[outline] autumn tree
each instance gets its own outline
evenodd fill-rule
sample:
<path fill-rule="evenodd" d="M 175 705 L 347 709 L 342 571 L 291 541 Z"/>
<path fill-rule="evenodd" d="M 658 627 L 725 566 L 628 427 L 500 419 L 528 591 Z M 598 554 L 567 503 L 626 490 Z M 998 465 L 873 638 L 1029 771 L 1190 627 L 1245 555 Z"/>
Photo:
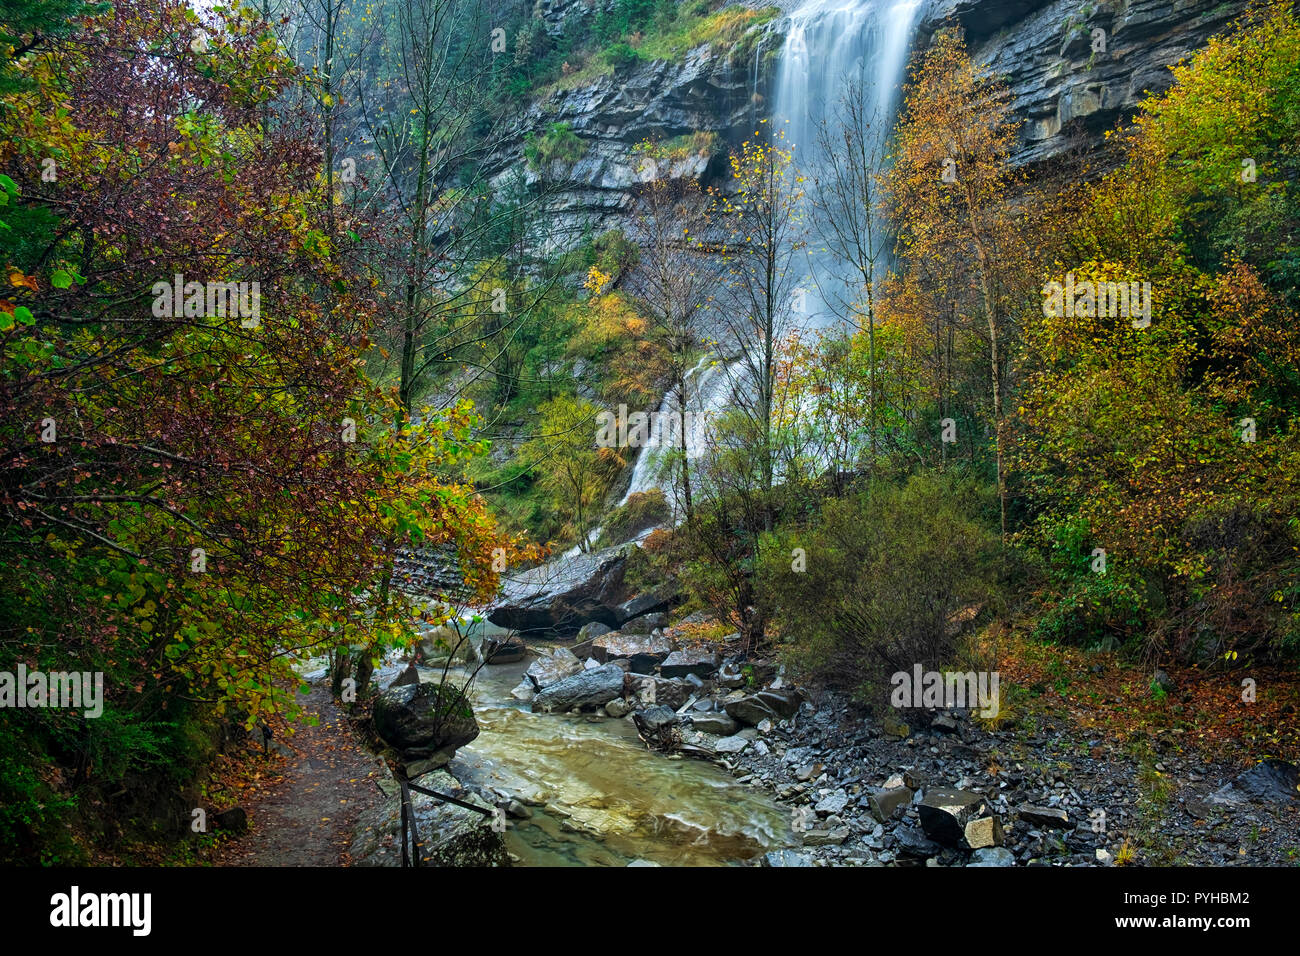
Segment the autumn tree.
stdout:
<path fill-rule="evenodd" d="M 679 421 L 686 423 L 689 415 L 700 413 L 690 402 L 690 374 L 697 365 L 706 336 L 705 317 L 717 276 L 706 260 L 705 238 L 712 223 L 712 201 L 695 179 L 671 177 L 663 151 L 648 147 L 641 149 L 643 176 L 649 177 L 638 187 L 634 238 L 639 248 L 638 263 L 624 285 L 640 313 L 647 318 L 647 335 L 661 354 Z M 673 451 L 682 512 L 689 523 L 693 514 L 689 452 L 684 446 Z"/>
<path fill-rule="evenodd" d="M 802 210 L 803 186 L 793 164 L 793 150 L 785 145 L 783 131 L 778 130 L 763 138 L 761 131 L 731 154 L 730 167 L 735 186 L 734 194 L 720 198 L 719 212 L 728 230 L 723 257 L 727 272 L 719 299 L 718 318 L 723 327 L 728 351 L 734 348 L 737 359 L 727 370 L 733 381 L 731 399 L 743 422 L 761 492 L 769 495 L 775 480 L 778 452 L 773 423 L 783 396 L 777 388 L 781 346 L 794 331 L 798 300 L 803 276 L 795 265 L 806 243 L 805 226 Z"/>
<path fill-rule="evenodd" d="M 1033 519 L 1024 536 L 1052 556 L 1064 594 L 1045 617 L 1043 628 L 1057 639 L 1143 641 L 1146 652 L 1193 660 L 1279 653 L 1296 642 L 1297 417 L 1300 413 L 1300 345 L 1288 305 L 1294 293 L 1287 256 L 1298 203 L 1294 183 L 1300 25 L 1290 7 L 1279 5 L 1252 15 L 1175 71 L 1176 82 L 1167 93 L 1144 100 L 1135 127 L 1120 138 L 1122 164 L 1090 187 L 1051 278 L 1079 290 L 1030 326 L 1017 448 Z M 1116 288 L 1150 307 L 1123 311 L 1108 307 Z"/>
<path fill-rule="evenodd" d="M 542 485 L 553 493 L 570 527 L 580 550 L 588 552 L 600 505 L 614 477 L 625 464 L 614 444 L 598 445 L 598 409 L 591 403 L 581 399 L 561 395 L 541 405 L 538 410 L 537 432 L 521 444 L 517 453 L 519 458 L 539 474 Z"/>
<path fill-rule="evenodd" d="M 958 29 L 942 31 L 911 72 L 895 137 L 893 162 L 885 181 L 887 204 L 898 231 L 897 255 L 903 271 L 926 269 L 925 282 L 915 273 L 909 294 L 920 310 L 903 321 L 949 313 L 960 334 L 981 336 L 985 347 L 996 470 L 1003 535 L 1007 532 L 1006 433 L 1005 403 L 1016 330 L 1013 319 L 1037 290 L 1023 217 L 1009 201 L 1022 185 L 1010 162 L 1020 124 L 1013 119 L 1010 95 L 1004 84 L 971 62 Z"/>
<path fill-rule="evenodd" d="M 285 110 L 268 129 L 264 107 L 296 82 L 296 72 L 260 19 L 229 9 L 204 22 L 184 2 L 122 2 L 23 60 L 24 87 L 0 97 L 0 183 L 7 293 L 0 300 L 0 549 L 10 576 L 0 610 L 3 664 L 106 672 L 104 721 L 5 712 L 5 740 L 39 741 L 44 778 L 67 781 L 58 805 L 135 785 L 186 750 L 199 729 L 228 716 L 245 725 L 297 710 L 292 662 L 345 645 L 375 654 L 413 640 L 411 603 L 388 588 L 389 555 L 419 541 L 455 549 L 464 586 L 484 599 L 496 588 L 494 523 L 457 471 L 480 447 L 468 408 L 393 431 L 394 403 L 363 375 L 367 320 L 377 314 L 369 283 L 333 258 L 317 190 L 320 156 L 306 118 Z M 5 804 L 32 808 L 24 827 L 49 825 L 40 790 L 5 771 Z M 314 294 L 321 285 L 333 289 L 341 323 Z"/>

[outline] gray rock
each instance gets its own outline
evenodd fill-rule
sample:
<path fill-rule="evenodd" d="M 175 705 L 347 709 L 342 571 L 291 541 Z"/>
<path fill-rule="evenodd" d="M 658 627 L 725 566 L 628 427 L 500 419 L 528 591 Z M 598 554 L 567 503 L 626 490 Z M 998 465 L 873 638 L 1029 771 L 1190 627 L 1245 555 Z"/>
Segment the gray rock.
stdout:
<path fill-rule="evenodd" d="M 746 686 L 747 680 L 739 666 L 733 663 L 724 663 L 720 668 L 716 677 L 718 685 L 727 689 L 738 689 Z"/>
<path fill-rule="evenodd" d="M 691 724 L 693 728 L 705 733 L 729 736 L 735 733 L 739 728 L 739 724 L 732 718 L 724 713 L 696 713 L 691 715 Z"/>
<path fill-rule="evenodd" d="M 522 640 L 512 639 L 504 640 L 484 639 L 482 652 L 485 662 L 490 665 L 499 665 L 517 662 L 523 659 L 528 651 Z"/>
<path fill-rule="evenodd" d="M 746 696 L 732 701 L 728 701 L 725 705 L 725 709 L 728 714 L 743 724 L 750 726 L 755 726 L 765 719 L 770 719 L 778 716 L 771 707 L 756 696 Z"/>
<path fill-rule="evenodd" d="M 1018 809 L 1019 818 L 1026 823 L 1038 827 L 1042 827 L 1072 830 L 1073 826 L 1065 810 L 1053 807 L 1041 807 L 1023 803 Z"/>
<path fill-rule="evenodd" d="M 620 628 L 622 634 L 649 634 L 666 626 L 668 622 L 668 615 L 663 612 L 656 612 L 634 618 L 624 623 Z"/>
<path fill-rule="evenodd" d="M 248 828 L 248 817 L 246 812 L 242 807 L 236 806 L 212 813 L 212 817 L 215 829 L 240 834 L 246 832 Z"/>
<path fill-rule="evenodd" d="M 691 687 L 678 679 L 665 679 L 653 676 L 647 676 L 638 680 L 637 685 L 639 694 L 643 702 L 661 704 L 675 710 L 681 708 L 689 699 Z"/>
<path fill-rule="evenodd" d="M 942 844 L 955 847 L 963 846 L 966 824 L 984 812 L 986 805 L 985 799 L 978 793 L 941 787 L 928 789 L 918 807 L 922 826 L 927 836 Z"/>
<path fill-rule="evenodd" d="M 648 674 L 674 650 L 670 641 L 661 635 L 626 635 L 619 632 L 612 632 L 596 638 L 593 643 L 593 652 L 606 662 L 623 659 L 631 662 L 633 672 Z"/>
<path fill-rule="evenodd" d="M 831 792 L 824 797 L 815 805 L 814 810 L 820 814 L 837 814 L 842 812 L 848 804 L 848 795 L 844 790 L 840 789 Z"/>
<path fill-rule="evenodd" d="M 705 678 L 716 672 L 718 666 L 717 655 L 713 652 L 698 650 L 677 650 L 671 652 L 660 665 L 660 673 L 665 677 L 671 678 L 692 675 Z"/>
<path fill-rule="evenodd" d="M 605 705 L 605 711 L 610 717 L 617 718 L 621 718 L 627 715 L 631 711 L 629 706 L 623 699 L 616 699 L 609 702 Z"/>
<path fill-rule="evenodd" d="M 900 826 L 893 833 L 898 852 L 904 855 L 915 858 L 925 858 L 935 855 L 940 852 L 941 846 L 928 838 L 920 829 L 909 826 Z"/>
<path fill-rule="evenodd" d="M 606 624 L 599 621 L 592 621 L 582 626 L 578 631 L 576 639 L 579 643 L 584 643 L 602 635 L 611 632 L 612 628 Z"/>
<path fill-rule="evenodd" d="M 1300 771 L 1295 764 L 1276 758 L 1268 758 L 1241 774 L 1232 781 L 1209 796 L 1209 802 L 1220 804 L 1227 804 L 1249 802 L 1286 804 L 1300 801 Z"/>
<path fill-rule="evenodd" d="M 617 620 L 620 626 L 648 614 L 668 611 L 677 601 L 679 591 L 675 584 L 666 584 L 652 590 L 641 593 L 622 604 L 616 610 Z M 665 625 L 667 620 L 665 615 L 663 621 Z"/>
<path fill-rule="evenodd" d="M 806 831 L 802 835 L 803 845 L 808 846 L 830 846 L 843 844 L 850 837 L 850 831 L 845 826 L 833 829 L 815 829 Z"/>
<path fill-rule="evenodd" d="M 487 615 L 491 623 L 521 632 L 571 634 L 594 620 L 613 627 L 620 621 L 616 608 L 627 598 L 623 579 L 628 546 L 621 546 L 585 554 L 568 555 L 545 564 L 509 576 L 502 580 L 502 600 Z"/>
<path fill-rule="evenodd" d="M 802 701 L 802 695 L 794 688 L 773 689 L 769 688 L 759 692 L 756 696 L 757 700 L 767 707 L 780 718 L 790 718 L 796 714 Z"/>
<path fill-rule="evenodd" d="M 389 688 L 418 684 L 420 681 L 419 672 L 415 664 L 411 663 L 395 678 L 389 686 Z"/>
<path fill-rule="evenodd" d="M 974 852 L 967 867 L 1008 867 L 1015 866 L 1016 862 L 1015 856 L 1008 850 L 1002 847 L 989 847 L 979 849 Z"/>
<path fill-rule="evenodd" d="M 457 748 L 478 737 L 479 729 L 470 704 L 456 688 L 431 682 L 390 688 L 376 698 L 373 708 L 373 717 L 376 734 L 397 751 L 405 762 L 432 761 L 436 767 L 449 761 Z"/>
<path fill-rule="evenodd" d="M 574 708 L 602 707 L 610 701 L 623 695 L 624 670 L 614 664 L 606 664 L 599 668 L 580 672 L 549 686 L 537 694 L 532 703 L 532 709 L 536 712 L 566 712 Z"/>
<path fill-rule="evenodd" d="M 526 675 L 537 690 L 541 690 L 583 670 L 583 662 L 567 648 L 555 648 L 549 655 L 541 656 L 529 666 Z"/>
<path fill-rule="evenodd" d="M 1144 91 L 1161 92 L 1173 81 L 1168 67 L 1194 51 L 1244 9 L 1245 3 L 1196 0 L 1173 4 L 1160 0 L 1130 0 L 1121 7 L 1096 7 L 1081 30 L 1068 14 L 1069 5 L 1038 0 L 935 0 L 924 13 L 914 48 L 924 48 L 935 29 L 953 17 L 967 30 L 966 40 L 973 62 L 988 63 L 991 74 L 1005 77 L 1018 115 L 1024 122 L 1012 160 L 1017 165 L 1038 163 L 1068 151 L 1076 126 L 1080 134 L 1097 133 L 1132 113 Z M 1106 30 L 1106 50 L 1092 53 L 1091 28 Z"/>
<path fill-rule="evenodd" d="M 714 745 L 715 751 L 719 753 L 740 753 L 748 747 L 750 742 L 746 738 L 738 736 L 730 736 L 719 739 Z"/>
<path fill-rule="evenodd" d="M 809 867 L 813 865 L 808 857 L 793 850 L 787 849 L 770 851 L 764 855 L 762 865 L 766 867 Z"/>
<path fill-rule="evenodd" d="M 643 736 L 658 735 L 666 728 L 676 725 L 679 719 L 674 711 L 664 706 L 656 706 L 637 711 L 633 715 L 633 721 Z"/>
<path fill-rule="evenodd" d="M 951 717 L 947 715 L 939 715 L 930 723 L 930 731 L 939 733 L 954 734 L 959 733 L 959 727 L 956 721 Z"/>
<path fill-rule="evenodd" d="M 904 786 L 877 790 L 869 795 L 868 804 L 871 814 L 878 822 L 883 823 L 887 822 L 911 804 L 915 792 Z"/>
<path fill-rule="evenodd" d="M 421 844 L 423 865 L 445 867 L 507 866 L 508 857 L 501 833 L 493 831 L 492 817 L 412 791 L 411 800 Z M 400 866 L 400 801 L 390 798 L 361 813 L 357 821 L 349 853 L 356 866 Z M 472 792 L 461 792 L 459 781 L 442 768 L 420 782 L 431 789 L 459 796 L 467 802 L 491 808 Z"/>

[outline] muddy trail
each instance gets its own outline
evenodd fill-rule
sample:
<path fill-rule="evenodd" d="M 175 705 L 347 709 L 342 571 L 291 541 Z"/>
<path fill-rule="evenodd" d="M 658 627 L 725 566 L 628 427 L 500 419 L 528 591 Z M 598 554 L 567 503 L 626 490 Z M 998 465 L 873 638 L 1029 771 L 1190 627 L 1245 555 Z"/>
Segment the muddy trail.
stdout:
<path fill-rule="evenodd" d="M 249 831 L 222 847 L 216 863 L 225 866 L 348 866 L 351 862 L 347 852 L 358 814 L 385 799 L 376 782 L 383 776 L 376 757 L 367 750 L 330 694 L 328 686 L 315 685 L 301 701 L 304 711 L 320 718 L 316 726 L 299 725 L 298 733 L 277 745 L 287 760 L 281 771 L 242 803 L 248 814 Z"/>

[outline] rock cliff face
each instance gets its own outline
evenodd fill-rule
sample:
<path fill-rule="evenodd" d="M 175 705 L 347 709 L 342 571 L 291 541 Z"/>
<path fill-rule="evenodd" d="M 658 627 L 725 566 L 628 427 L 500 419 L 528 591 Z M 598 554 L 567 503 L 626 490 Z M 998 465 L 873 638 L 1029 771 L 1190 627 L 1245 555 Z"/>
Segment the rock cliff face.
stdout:
<path fill-rule="evenodd" d="M 725 172 L 725 148 L 736 137 L 752 131 L 762 112 L 755 96 L 757 49 L 748 43 L 729 50 L 703 45 L 688 52 L 680 62 L 641 61 L 573 87 L 555 91 L 538 99 L 524 114 L 517 129 L 519 147 L 497 158 L 504 175 L 522 175 L 530 186 L 545 176 L 555 196 L 549 204 L 554 216 L 548 227 L 556 234 L 573 236 L 588 224 L 596 233 L 620 224 L 631 206 L 631 189 L 638 180 L 655 176 L 688 177 L 709 181 Z M 548 168 L 534 169 L 525 164 L 522 145 L 525 134 L 540 135 L 554 124 L 565 124 L 585 143 L 585 153 L 574 163 L 555 162 Z M 674 161 L 663 168 L 650 168 L 634 151 L 637 145 L 648 140 L 664 143 L 696 134 L 715 134 L 699 138 L 705 145 L 675 150 Z M 550 19 L 560 14 L 586 16 L 587 2 L 553 3 Z"/>
<path fill-rule="evenodd" d="M 782 17 L 751 30 L 740 44 L 727 48 L 705 45 L 688 52 L 680 62 L 638 62 L 587 82 L 551 92 L 532 104 L 521 118 L 515 146 L 495 159 L 501 176 L 548 177 L 554 191 L 551 225 L 570 237 L 623 225 L 631 204 L 631 187 L 645 175 L 691 176 L 709 184 L 726 178 L 725 149 L 751 135 L 771 104 L 769 94 L 789 20 Z M 1131 0 L 928 0 L 912 46 L 921 49 L 945 24 L 960 24 L 975 57 L 1008 80 L 1018 114 L 1025 120 L 1017 162 L 1035 165 L 1060 154 L 1081 137 L 1086 143 L 1130 114 L 1145 92 L 1164 90 L 1171 80 L 1168 67 L 1192 53 L 1246 8 L 1246 2 Z M 523 135 L 544 131 L 553 123 L 565 123 L 585 142 L 585 153 L 575 162 L 535 171 L 523 162 Z M 698 133 L 715 135 L 679 152 L 669 169 L 645 170 L 631 149 L 647 138 L 665 141 Z M 537 8 L 549 32 L 561 32 L 567 18 L 591 16 L 596 0 L 540 0 Z M 798 0 L 781 0 L 788 11 Z"/>
<path fill-rule="evenodd" d="M 917 43 L 925 44 L 941 24 L 955 22 L 964 28 L 972 54 L 1009 82 L 1017 113 L 1025 120 L 1017 162 L 1031 164 L 1052 158 L 1068 147 L 1073 134 L 1090 137 L 1132 114 L 1145 93 L 1164 91 L 1171 83 L 1170 66 L 1188 56 L 1245 10 L 1247 3 L 1210 0 L 1112 0 L 1095 4 L 1076 0 L 933 0 L 919 31 Z"/>

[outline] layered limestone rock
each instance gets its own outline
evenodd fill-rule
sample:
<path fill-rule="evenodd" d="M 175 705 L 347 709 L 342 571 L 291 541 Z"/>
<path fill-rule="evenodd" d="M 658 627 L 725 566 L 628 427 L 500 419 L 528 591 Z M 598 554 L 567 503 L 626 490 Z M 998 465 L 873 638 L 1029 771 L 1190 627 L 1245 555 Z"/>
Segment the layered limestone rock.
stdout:
<path fill-rule="evenodd" d="M 1017 114 L 1025 121 L 1021 131 L 1022 146 L 1014 158 L 1018 164 L 1033 164 L 1048 160 L 1076 146 L 1092 146 L 1103 131 L 1130 117 L 1145 94 L 1165 91 L 1173 81 L 1169 67 L 1192 54 L 1246 9 L 1248 3 L 1204 0 L 1171 3 L 1166 0 L 1132 0 L 1087 4 L 1072 0 L 933 0 L 920 24 L 915 44 L 924 45 L 945 22 L 961 24 L 974 58 L 1008 81 Z"/>
<path fill-rule="evenodd" d="M 638 61 L 583 83 L 563 85 L 544 93 L 524 111 L 509 147 L 489 163 L 503 187 L 512 177 L 532 185 L 545 177 L 552 192 L 548 225 L 556 247 L 571 247 L 580 235 L 627 227 L 637 181 L 652 176 L 686 177 L 725 187 L 727 150 L 752 134 L 771 108 L 770 94 L 790 20 L 779 18 L 753 28 L 732 46 L 705 44 L 687 52 L 679 61 Z M 929 0 L 918 21 L 912 49 L 923 48 L 944 24 L 963 27 L 973 56 L 1009 82 L 1017 114 L 1024 120 L 1016 163 L 1036 165 L 1077 147 L 1096 146 L 1103 131 L 1132 115 L 1143 95 L 1167 89 L 1173 79 L 1169 67 L 1193 53 L 1246 9 L 1246 2 L 1126 0 L 1082 4 L 1074 0 Z M 541 169 L 529 168 L 522 153 L 525 134 L 542 135 L 555 124 L 566 124 L 584 145 L 582 158 Z M 569 17 L 591 17 L 599 0 L 540 0 L 536 9 L 550 34 L 559 35 Z M 644 140 L 683 142 L 671 162 L 647 169 L 633 149 Z M 799 0 L 781 0 L 785 11 L 796 9 Z"/>

